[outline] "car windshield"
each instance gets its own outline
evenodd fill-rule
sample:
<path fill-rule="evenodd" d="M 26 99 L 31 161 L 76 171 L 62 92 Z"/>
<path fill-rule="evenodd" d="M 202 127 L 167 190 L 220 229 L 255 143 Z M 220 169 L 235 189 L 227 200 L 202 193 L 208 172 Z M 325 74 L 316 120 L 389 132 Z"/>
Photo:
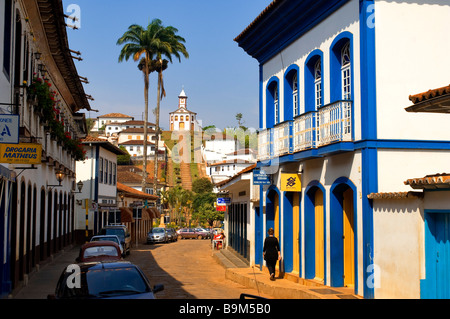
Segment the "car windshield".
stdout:
<path fill-rule="evenodd" d="M 150 288 L 146 283 L 140 273 L 133 267 L 125 267 L 127 268 L 102 269 L 88 270 L 81 273 L 81 288 L 77 287 L 71 288 L 67 285 L 65 285 L 62 297 L 65 298 L 75 299 L 84 298 L 103 298 L 137 294 L 146 293 L 151 292 Z"/>
<path fill-rule="evenodd" d="M 165 232 L 163 228 L 154 228 L 152 232 L 155 233 L 164 233 Z"/>
<path fill-rule="evenodd" d="M 98 256 L 118 256 L 118 253 L 116 247 L 112 246 L 95 246 L 97 247 L 92 247 L 86 248 L 83 254 L 83 258 L 86 258 Z"/>

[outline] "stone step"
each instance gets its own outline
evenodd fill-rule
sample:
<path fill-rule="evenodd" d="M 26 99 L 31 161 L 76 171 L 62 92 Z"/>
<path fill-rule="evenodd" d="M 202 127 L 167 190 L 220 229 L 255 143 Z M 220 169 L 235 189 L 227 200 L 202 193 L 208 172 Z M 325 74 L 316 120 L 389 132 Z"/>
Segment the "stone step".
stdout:
<path fill-rule="evenodd" d="M 225 249 L 218 251 L 214 253 L 214 256 L 218 262 L 224 266 L 226 268 L 248 268 L 249 264 L 239 257 L 234 253 L 229 250 Z"/>

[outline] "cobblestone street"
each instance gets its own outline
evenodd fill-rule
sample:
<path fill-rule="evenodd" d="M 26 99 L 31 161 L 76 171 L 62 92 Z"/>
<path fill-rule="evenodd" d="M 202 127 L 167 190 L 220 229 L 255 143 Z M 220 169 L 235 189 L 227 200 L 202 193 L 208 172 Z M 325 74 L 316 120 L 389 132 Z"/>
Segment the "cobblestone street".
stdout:
<path fill-rule="evenodd" d="M 165 289 L 157 294 L 157 299 L 235 299 L 239 298 L 241 293 L 258 295 L 257 290 L 247 288 L 225 278 L 225 269 L 213 259 L 209 240 L 190 240 L 188 239 L 166 244 L 159 244 L 153 245 L 141 244 L 136 248 L 132 252 L 126 259 L 140 266 L 150 280 L 152 285 L 160 284 L 164 284 Z"/>

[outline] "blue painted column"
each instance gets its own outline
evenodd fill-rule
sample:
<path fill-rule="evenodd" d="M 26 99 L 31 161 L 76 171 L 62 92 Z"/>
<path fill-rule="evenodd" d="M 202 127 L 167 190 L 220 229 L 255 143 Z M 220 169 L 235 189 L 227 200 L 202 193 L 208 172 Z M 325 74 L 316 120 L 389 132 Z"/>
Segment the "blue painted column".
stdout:
<path fill-rule="evenodd" d="M 361 71 L 361 102 L 362 140 L 377 140 L 377 110 L 376 87 L 376 60 L 375 37 L 375 5 L 374 0 L 360 0 L 360 43 L 361 63 L 360 67 Z M 367 197 L 368 194 L 378 192 L 378 160 L 376 148 L 365 148 L 361 150 L 362 152 L 362 213 L 363 235 L 363 262 L 364 298 L 370 299 L 374 299 L 374 289 L 371 279 L 373 274 L 371 271 L 374 257 L 373 222 L 373 208 L 372 203 Z"/>

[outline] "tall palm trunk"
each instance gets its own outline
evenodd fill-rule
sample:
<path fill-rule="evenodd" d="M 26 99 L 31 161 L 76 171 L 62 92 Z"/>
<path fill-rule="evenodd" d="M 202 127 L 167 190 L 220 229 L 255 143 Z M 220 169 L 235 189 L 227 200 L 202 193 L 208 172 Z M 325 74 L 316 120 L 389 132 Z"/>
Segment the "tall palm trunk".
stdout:
<path fill-rule="evenodd" d="M 149 62 L 150 60 L 148 54 L 146 54 L 145 61 L 144 75 L 145 79 L 144 78 L 145 85 L 144 92 L 145 96 L 145 100 L 144 123 L 144 135 L 143 148 L 144 146 L 143 155 L 143 163 L 142 188 L 142 192 L 146 193 L 147 170 L 147 155 L 148 133 L 148 124 L 147 126 L 148 118 L 148 110 L 149 78 Z"/>
<path fill-rule="evenodd" d="M 154 194 L 157 195 L 157 189 L 158 167 L 158 157 L 159 145 L 160 117 L 160 103 L 161 97 L 162 75 L 162 60 L 160 60 L 161 64 L 161 66 L 158 73 L 158 78 L 157 97 L 156 118 L 156 128 L 155 151 L 154 168 L 155 174 L 154 178 L 153 183 Z"/>

